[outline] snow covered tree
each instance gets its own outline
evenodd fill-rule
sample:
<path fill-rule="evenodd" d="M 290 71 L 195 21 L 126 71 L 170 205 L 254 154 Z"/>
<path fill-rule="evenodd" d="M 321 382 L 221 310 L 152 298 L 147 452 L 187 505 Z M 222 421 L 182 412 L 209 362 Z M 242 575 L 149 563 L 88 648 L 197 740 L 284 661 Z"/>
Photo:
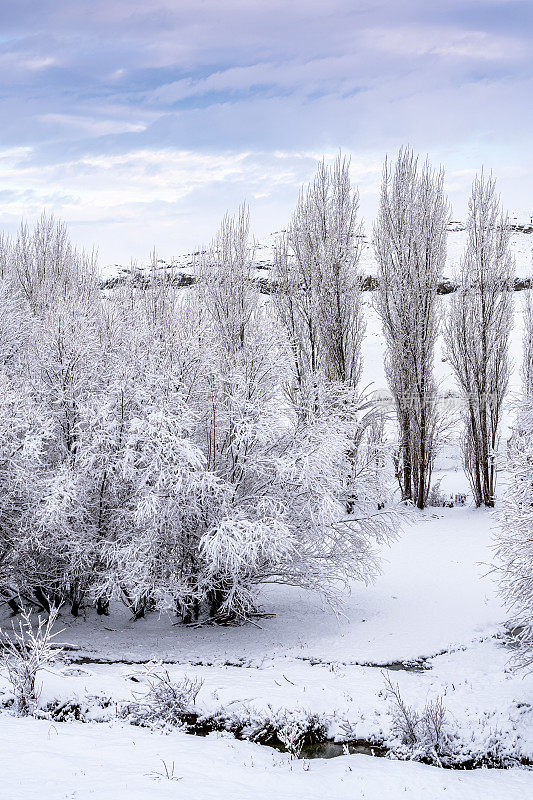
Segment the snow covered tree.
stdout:
<path fill-rule="evenodd" d="M 48 445 L 53 436 L 52 426 L 49 419 L 41 413 L 42 409 L 34 401 L 26 383 L 7 379 L 5 372 L 0 371 L 0 588 L 0 593 L 15 612 L 19 607 L 18 596 L 28 585 L 24 577 L 28 574 L 28 566 L 24 560 L 23 552 L 33 532 L 27 528 L 28 512 L 40 499 L 36 488 L 39 484 Z"/>
<path fill-rule="evenodd" d="M 510 232 L 507 218 L 502 209 L 496 191 L 494 178 L 482 174 L 473 181 L 467 224 L 468 240 L 461 264 L 459 289 L 451 297 L 450 311 L 446 324 L 446 336 L 448 357 L 462 393 L 465 409 L 464 465 L 471 484 L 476 505 L 494 506 L 495 498 L 498 434 L 504 396 L 507 388 L 510 369 L 508 352 L 513 310 L 512 287 L 513 261 L 509 244 Z"/>
<path fill-rule="evenodd" d="M 77 459 L 83 424 L 80 408 L 105 388 L 107 379 L 106 348 L 104 341 L 103 309 L 93 262 L 76 252 L 69 242 L 65 226 L 44 215 L 32 231 L 23 226 L 16 245 L 10 252 L 2 288 L 2 313 L 0 319 L 0 354 L 6 377 L 6 391 L 21 397 L 21 406 L 11 418 L 18 437 L 33 438 L 32 458 L 24 447 L 13 459 L 19 475 L 24 475 L 22 511 L 12 529 L 13 541 L 10 584 L 45 607 L 68 600 L 76 614 L 93 577 L 94 565 L 85 529 L 86 488 L 79 479 Z M 13 481 L 13 489 L 20 493 L 21 482 Z M 24 342 L 22 359 L 16 355 Z"/>
<path fill-rule="evenodd" d="M 228 354 L 232 355 L 245 346 L 247 330 L 252 320 L 258 297 L 258 290 L 252 283 L 253 258 L 254 248 L 250 241 L 249 210 L 243 205 L 235 217 L 226 215 L 214 240 L 197 264 L 197 273 L 206 309 L 211 316 L 221 341 Z"/>
<path fill-rule="evenodd" d="M 358 192 L 350 185 L 349 160 L 339 155 L 331 168 L 321 161 L 315 179 L 301 194 L 287 233 L 278 240 L 275 249 L 274 279 L 277 284 L 273 302 L 289 344 L 294 374 L 292 391 L 293 399 L 304 413 L 318 411 L 320 386 L 323 380 L 342 383 L 352 387 L 357 385 L 361 371 L 361 344 L 364 331 L 358 264 L 361 252 L 362 228 L 357 217 L 359 202 Z"/>
<path fill-rule="evenodd" d="M 9 277 L 13 266 L 13 244 L 11 238 L 2 232 L 0 232 L 0 279 L 3 280 Z"/>
<path fill-rule="evenodd" d="M 528 397 L 533 397 L 533 299 L 531 295 L 531 290 L 528 290 L 524 301 L 523 308 L 524 328 L 523 347 L 522 375 L 524 387 L 524 394 Z"/>
<path fill-rule="evenodd" d="M 98 416 L 99 407 L 105 408 L 111 394 L 108 353 L 102 335 L 100 309 L 74 298 L 57 304 L 33 322 L 34 339 L 29 350 L 29 366 L 27 378 L 38 415 L 48 426 L 49 434 L 40 469 L 32 476 L 31 486 L 36 501 L 28 506 L 20 527 L 20 538 L 17 546 L 20 582 L 26 591 L 32 592 L 44 607 L 69 602 L 74 615 L 79 612 L 93 582 L 97 561 L 95 557 L 95 540 L 99 535 L 92 505 L 96 489 L 92 492 L 90 487 L 101 479 L 98 460 L 93 451 L 100 448 L 102 443 L 89 440 L 88 434 Z M 99 488 L 104 496 L 106 486 Z"/>
<path fill-rule="evenodd" d="M 307 224 L 310 250 L 314 252 L 318 267 L 318 315 L 323 364 L 327 380 L 355 387 L 359 382 L 362 366 L 361 345 L 365 328 L 363 313 L 359 267 L 363 237 L 362 223 L 358 221 L 359 195 L 357 189 L 352 188 L 349 173 L 350 161 L 339 154 L 332 167 L 328 168 L 323 161 L 319 166 L 316 177 L 307 194 L 307 213 L 300 207 L 295 218 L 295 228 L 304 234 Z"/>
<path fill-rule="evenodd" d="M 364 470 L 356 471 L 354 430 L 358 430 L 360 408 L 354 387 L 322 391 L 321 412 L 301 415 L 301 405 L 284 402 L 279 387 L 287 382 L 291 365 L 285 363 L 284 351 L 268 317 L 269 308 L 259 303 L 259 295 L 250 281 L 250 255 L 243 243 L 246 239 L 246 227 L 225 220 L 221 233 L 201 263 L 198 309 L 204 305 L 208 313 L 207 327 L 199 345 L 206 363 L 201 372 L 204 389 L 199 387 L 201 423 L 199 429 L 208 466 L 227 488 L 217 521 L 213 521 L 200 542 L 200 553 L 205 564 L 212 613 L 245 616 L 254 608 L 256 586 L 267 581 L 290 582 L 330 590 L 334 583 L 354 577 L 369 579 L 376 565 L 372 542 L 393 534 L 397 519 L 391 509 L 377 515 L 380 483 L 370 480 Z M 240 288 L 233 301 L 222 291 L 228 279 Z M 356 496 L 360 514 L 349 519 L 345 505 Z M 241 254 L 237 261 L 232 254 Z"/>
<path fill-rule="evenodd" d="M 96 259 L 95 254 L 80 253 L 73 247 L 65 224 L 44 213 L 31 231 L 26 224 L 22 224 L 14 247 L 12 272 L 32 311 L 39 313 L 59 298 L 67 300 L 71 295 L 94 291 L 96 284 Z"/>
<path fill-rule="evenodd" d="M 0 280 L 0 594 L 4 596 L 14 611 L 18 608 L 17 591 L 14 564 L 17 558 L 17 543 L 21 526 L 27 509 L 34 501 L 31 488 L 42 467 L 43 451 L 51 432 L 48 422 L 32 395 L 27 369 L 28 353 L 32 335 L 31 315 L 28 306 L 11 277 L 11 258 L 7 256 Z"/>
<path fill-rule="evenodd" d="M 316 304 L 316 293 L 314 274 L 304 274 L 300 280 L 298 265 L 293 262 L 288 237 L 284 235 L 275 243 L 274 254 L 274 268 L 273 272 L 278 291 L 272 296 L 278 318 L 286 336 L 292 371 L 285 389 L 301 417 L 310 416 L 318 410 L 319 356 L 319 339 Z"/>
<path fill-rule="evenodd" d="M 379 213 L 374 228 L 374 249 L 378 266 L 378 285 L 375 304 L 382 323 L 386 344 L 385 368 L 388 382 L 394 399 L 399 426 L 399 452 L 398 475 L 404 500 L 411 500 L 419 509 L 424 507 L 429 491 L 438 430 L 437 393 L 433 371 L 434 351 L 438 330 L 437 289 L 445 260 L 447 227 L 449 211 L 443 188 L 443 170 L 434 171 L 427 161 L 420 168 L 417 158 L 409 148 L 401 148 L 394 168 L 386 161 L 383 173 Z"/>
<path fill-rule="evenodd" d="M 226 216 L 217 235 L 198 265 L 198 288 L 195 313 L 199 316 L 196 328 L 202 332 L 198 345 L 202 366 L 202 382 L 201 399 L 197 406 L 199 412 L 198 439 L 206 458 L 207 469 L 214 474 L 225 488 L 225 499 L 219 509 L 218 522 L 212 521 L 200 543 L 200 554 L 208 569 L 207 594 L 211 615 L 246 614 L 250 606 L 250 588 L 258 579 L 257 547 L 275 561 L 276 546 L 284 548 L 281 538 L 275 536 L 276 522 L 274 517 L 264 520 L 257 516 L 250 501 L 254 494 L 253 477 L 264 456 L 265 443 L 278 435 L 274 399 L 278 369 L 275 338 L 260 306 L 258 289 L 252 280 L 253 246 L 250 242 L 248 210 L 243 207 L 235 218 Z M 231 555 L 237 543 L 241 558 L 239 566 Z M 272 538 L 265 540 L 269 523 Z M 194 388 L 197 399 L 199 386 Z"/>
<path fill-rule="evenodd" d="M 518 629 L 517 641 L 518 645 L 517 666 L 529 669 L 533 664 L 533 305 L 529 290 L 523 306 L 524 321 L 522 376 L 522 392 L 516 404 L 516 417 L 512 435 L 508 443 L 506 469 L 508 475 L 498 516 L 500 525 L 497 535 L 496 566 L 500 576 L 501 593 L 509 609 L 513 615 L 514 627 Z"/>
<path fill-rule="evenodd" d="M 509 444 L 506 468 L 509 474 L 498 515 L 500 525 L 497 537 L 496 562 L 501 581 L 501 591 L 508 608 L 513 614 L 514 624 L 519 630 L 517 641 L 519 646 L 518 655 L 518 665 L 529 669 L 533 664 L 533 398 L 526 394 L 521 400 L 514 432 Z"/>

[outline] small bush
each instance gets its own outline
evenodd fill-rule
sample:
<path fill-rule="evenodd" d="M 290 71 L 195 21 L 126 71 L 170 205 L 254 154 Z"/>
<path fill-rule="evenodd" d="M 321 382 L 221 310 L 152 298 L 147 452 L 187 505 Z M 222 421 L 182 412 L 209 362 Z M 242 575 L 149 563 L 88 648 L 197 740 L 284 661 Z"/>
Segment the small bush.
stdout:
<path fill-rule="evenodd" d="M 401 695 L 398 684 L 394 685 L 389 677 L 385 677 L 386 695 L 390 702 L 393 722 L 392 731 L 395 738 L 391 745 L 391 751 L 396 757 L 422 761 L 440 766 L 446 765 L 452 756 L 452 738 L 448 729 L 448 723 L 446 711 L 442 696 L 427 702 L 424 709 L 420 712 L 406 704 Z"/>
<path fill-rule="evenodd" d="M 328 727 L 328 718 L 304 710 L 290 711 L 286 709 L 274 709 L 269 706 L 267 710 L 258 710 L 246 709 L 235 715 L 233 719 L 226 720 L 224 727 L 234 733 L 237 737 L 280 748 L 291 754 L 293 758 L 298 758 L 304 745 L 320 742 L 326 738 Z"/>
<path fill-rule="evenodd" d="M 299 758 L 304 743 L 305 731 L 296 719 L 288 720 L 278 729 L 277 734 L 279 740 L 292 758 Z"/>
<path fill-rule="evenodd" d="M 441 491 L 441 481 L 439 480 L 432 484 L 428 497 L 427 505 L 431 507 L 454 507 L 454 501 L 452 496 L 448 497 Z"/>
<path fill-rule="evenodd" d="M 203 684 L 202 680 L 185 676 L 181 682 L 174 682 L 170 676 L 168 670 L 161 672 L 152 669 L 147 675 L 148 690 L 138 703 L 130 704 L 127 708 L 127 713 L 131 720 L 137 724 L 161 726 L 182 726 L 193 712 L 197 696 Z"/>
<path fill-rule="evenodd" d="M 32 715 L 37 706 L 40 689 L 36 683 L 38 671 L 51 665 L 62 652 L 62 648 L 53 645 L 52 640 L 62 631 L 52 632 L 58 615 L 58 609 L 53 606 L 46 621 L 39 615 L 36 630 L 33 627 L 29 610 L 23 609 L 17 625 L 13 622 L 11 635 L 1 632 L 4 651 L 1 658 L 1 665 L 5 670 L 13 691 L 15 710 L 20 715 Z"/>

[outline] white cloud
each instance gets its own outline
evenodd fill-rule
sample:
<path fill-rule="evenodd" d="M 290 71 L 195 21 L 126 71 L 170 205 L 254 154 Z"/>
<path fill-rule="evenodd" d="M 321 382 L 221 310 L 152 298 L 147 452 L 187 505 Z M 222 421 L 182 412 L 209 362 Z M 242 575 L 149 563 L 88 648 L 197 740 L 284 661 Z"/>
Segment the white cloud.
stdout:
<path fill-rule="evenodd" d="M 73 115 L 57 113 L 48 113 L 37 116 L 37 119 L 43 122 L 62 127 L 66 126 L 77 129 L 79 133 L 86 135 L 99 136 L 124 133 L 140 132 L 146 130 L 146 124 L 142 123 L 134 123 L 119 119 L 101 119 L 79 115 Z"/>
<path fill-rule="evenodd" d="M 372 47 L 388 53 L 405 56 L 419 56 L 434 55 L 462 59 L 475 59 L 483 61 L 518 60 L 527 55 L 527 48 L 523 42 L 511 36 L 498 35 L 483 31 L 441 27 L 428 27 L 415 25 L 390 28 L 386 27 L 370 28 L 364 31 L 363 38 L 367 47 Z"/>
<path fill-rule="evenodd" d="M 55 65 L 59 63 L 57 58 L 49 56 L 48 57 L 23 59 L 20 64 L 30 70 L 34 70 L 39 71 Z"/>
<path fill-rule="evenodd" d="M 60 63 L 57 57 L 49 55 L 45 56 L 41 56 L 25 51 L 8 51 L 0 54 L 0 68 L 11 72 L 32 72 L 37 73 L 45 70 Z"/>

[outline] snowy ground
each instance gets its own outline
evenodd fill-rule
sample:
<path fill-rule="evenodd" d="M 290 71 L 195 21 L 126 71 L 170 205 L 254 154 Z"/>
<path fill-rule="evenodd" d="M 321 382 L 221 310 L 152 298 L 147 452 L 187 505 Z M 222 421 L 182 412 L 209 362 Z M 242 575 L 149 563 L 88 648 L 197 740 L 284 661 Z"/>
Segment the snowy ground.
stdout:
<path fill-rule="evenodd" d="M 209 736 L 205 740 L 177 733 L 161 737 L 142 730 L 66 723 L 60 726 L 32 720 L 1 718 L 0 726 L 3 769 L 2 796 L 10 800 L 92 800 L 148 800 L 272 800 L 397 800 L 404 798 L 427 800 L 525 800 L 531 793 L 531 774 L 522 770 L 479 770 L 468 772 L 441 770 L 420 764 L 389 761 L 365 756 L 345 756 L 330 760 L 315 760 L 304 766 L 301 761 L 290 763 L 287 758 L 259 745 Z M 171 775 L 174 767 L 174 780 L 165 778 L 165 763 Z"/>
<path fill-rule="evenodd" d="M 62 640 L 78 647 L 68 655 L 83 664 L 60 665 L 42 677 L 41 707 L 52 700 L 77 699 L 90 705 L 93 697 L 106 697 L 117 703 L 143 694 L 146 659 L 165 660 L 173 680 L 196 675 L 204 680 L 197 702 L 200 713 L 316 713 L 327 719 L 329 737 L 345 738 L 348 724 L 352 738 L 387 740 L 391 725 L 390 707 L 383 693 L 385 674 L 391 676 L 408 702 L 420 708 L 427 699 L 443 695 L 450 723 L 460 740 L 477 752 L 485 751 L 496 738 L 507 751 L 533 758 L 533 680 L 508 669 L 512 650 L 504 644 L 505 615 L 486 564 L 491 560 L 491 517 L 487 512 L 468 509 L 440 509 L 423 513 L 386 552 L 383 574 L 373 587 L 354 586 L 340 617 L 321 605 L 319 599 L 294 590 L 276 588 L 263 593 L 263 611 L 276 611 L 275 617 L 259 619 L 259 626 L 187 628 L 171 626 L 171 618 L 152 616 L 134 623 L 118 608 L 108 619 L 73 620 L 64 616 Z M 525 798 L 533 789 L 533 773 L 525 769 L 456 771 L 362 755 L 348 755 L 328 760 L 294 761 L 270 748 L 214 732 L 204 739 L 175 731 L 167 735 L 141 729 L 115 719 L 113 708 L 96 709 L 93 717 L 105 720 L 91 723 L 19 719 L 4 711 L 0 716 L 1 787 L 5 798 L 181 798 L 315 798 L 394 798 L 406 796 L 417 798 Z M 416 659 L 426 659 L 423 672 L 396 668 Z M 164 761 L 168 770 L 181 780 L 167 780 Z"/>

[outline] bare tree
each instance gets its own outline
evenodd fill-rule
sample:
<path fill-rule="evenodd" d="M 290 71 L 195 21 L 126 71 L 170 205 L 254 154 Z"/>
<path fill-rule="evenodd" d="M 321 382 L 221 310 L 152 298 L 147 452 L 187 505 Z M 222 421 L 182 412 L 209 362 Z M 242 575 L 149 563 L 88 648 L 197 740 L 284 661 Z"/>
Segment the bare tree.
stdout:
<path fill-rule="evenodd" d="M 448 356 L 461 390 L 465 407 L 464 466 L 470 480 L 476 505 L 495 506 L 496 460 L 498 444 L 498 432 L 504 396 L 507 388 L 510 370 L 508 351 L 513 312 L 512 287 L 513 261 L 509 245 L 510 233 L 507 218 L 502 209 L 496 192 L 494 179 L 481 173 L 473 182 L 467 226 L 468 239 L 460 270 L 460 287 L 452 298 L 446 329 Z"/>
<path fill-rule="evenodd" d="M 434 171 L 427 161 L 419 169 L 418 160 L 409 148 L 402 148 L 393 169 L 386 160 L 383 175 L 379 214 L 374 229 L 374 248 L 378 266 L 378 289 L 376 295 L 376 308 L 381 319 L 387 347 L 385 364 L 386 374 L 396 407 L 400 432 L 399 455 L 399 477 L 403 499 L 412 501 L 420 508 L 424 507 L 429 492 L 438 423 L 436 386 L 433 374 L 434 347 L 438 331 L 437 288 L 446 256 L 446 232 L 449 215 L 449 208 L 443 190 L 443 170 Z"/>

